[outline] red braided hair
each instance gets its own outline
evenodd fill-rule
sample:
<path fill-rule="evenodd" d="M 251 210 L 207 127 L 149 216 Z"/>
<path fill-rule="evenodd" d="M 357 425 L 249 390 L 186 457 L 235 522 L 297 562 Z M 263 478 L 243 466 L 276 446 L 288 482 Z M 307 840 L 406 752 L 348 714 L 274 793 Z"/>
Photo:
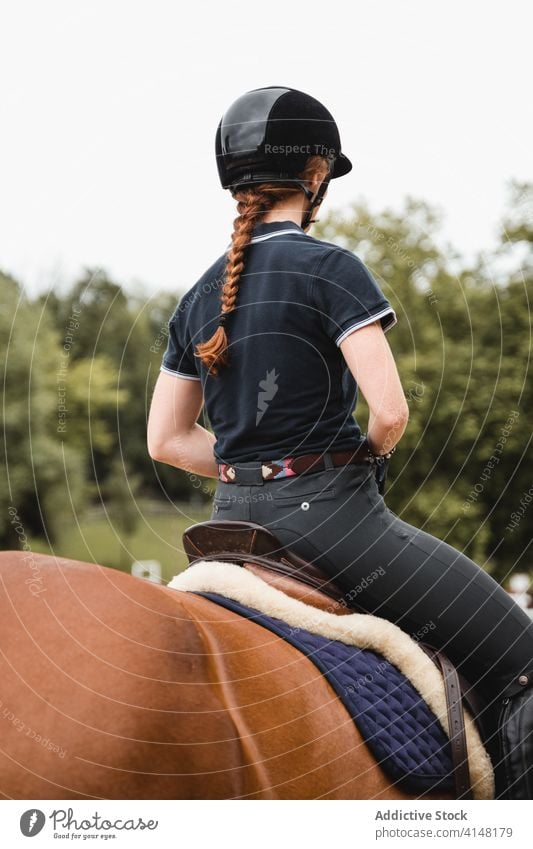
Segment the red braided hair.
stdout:
<path fill-rule="evenodd" d="M 234 221 L 234 229 L 231 239 L 232 245 L 228 253 L 221 296 L 221 313 L 229 313 L 234 310 L 239 286 L 239 280 L 244 268 L 244 252 L 251 239 L 254 226 L 259 222 L 266 212 L 270 210 L 278 203 L 298 194 L 302 189 L 298 186 L 284 186 L 274 183 L 265 183 L 243 189 L 235 194 L 238 216 Z M 199 357 L 212 376 L 217 376 L 219 366 L 229 366 L 228 347 L 228 338 L 224 326 L 219 326 L 209 340 L 197 345 L 195 356 Z M 328 172 L 327 160 L 320 156 L 311 156 L 307 161 L 305 169 L 299 176 L 305 181 L 310 181 L 318 172 L 325 176 Z"/>

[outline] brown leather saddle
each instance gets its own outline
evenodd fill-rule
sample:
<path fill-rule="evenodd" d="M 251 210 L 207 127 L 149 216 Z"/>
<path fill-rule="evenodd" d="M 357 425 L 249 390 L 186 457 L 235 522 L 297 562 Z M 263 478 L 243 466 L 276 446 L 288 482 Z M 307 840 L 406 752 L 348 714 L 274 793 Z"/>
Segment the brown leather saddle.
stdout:
<path fill-rule="evenodd" d="M 312 589 L 317 590 L 336 602 L 341 602 L 347 593 L 317 566 L 308 562 L 283 546 L 274 534 L 266 528 L 252 522 L 213 520 L 192 525 L 183 533 L 183 544 L 190 566 L 201 560 L 222 560 L 242 565 L 258 565 L 275 574 L 292 578 Z M 445 689 L 456 794 L 457 798 L 472 799 L 463 711 L 463 701 L 475 720 L 481 712 L 482 703 L 447 657 L 428 643 L 417 642 L 442 672 Z M 366 613 L 364 609 L 351 605 L 354 611 Z M 478 728 L 483 738 L 483 729 L 477 720 Z"/>
<path fill-rule="evenodd" d="M 185 530 L 183 537 L 183 546 L 191 565 L 197 559 L 219 559 L 244 565 L 245 562 L 258 564 L 277 574 L 291 577 L 311 588 L 319 590 L 335 601 L 339 601 L 346 594 L 337 585 L 316 566 L 310 563 L 284 547 L 269 529 L 251 522 L 214 520 L 193 525 Z"/>

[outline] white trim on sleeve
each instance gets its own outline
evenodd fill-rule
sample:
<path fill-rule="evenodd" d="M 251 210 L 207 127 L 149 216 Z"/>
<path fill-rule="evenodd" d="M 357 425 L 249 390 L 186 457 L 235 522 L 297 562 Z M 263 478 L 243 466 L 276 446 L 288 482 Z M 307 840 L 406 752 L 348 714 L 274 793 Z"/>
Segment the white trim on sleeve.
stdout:
<path fill-rule="evenodd" d="M 190 375 L 169 369 L 164 366 L 161 366 L 160 371 L 162 371 L 173 376 L 181 377 L 190 380 L 196 381 L 200 381 L 202 379 L 199 377 Z"/>
<path fill-rule="evenodd" d="M 342 333 L 335 341 L 337 346 L 339 346 L 345 338 L 353 332 L 369 324 L 373 323 L 379 319 L 387 315 L 392 314 L 394 320 L 385 328 L 384 332 L 388 332 L 397 322 L 397 318 L 394 310 L 390 306 L 380 312 L 351 326 L 344 331 Z"/>

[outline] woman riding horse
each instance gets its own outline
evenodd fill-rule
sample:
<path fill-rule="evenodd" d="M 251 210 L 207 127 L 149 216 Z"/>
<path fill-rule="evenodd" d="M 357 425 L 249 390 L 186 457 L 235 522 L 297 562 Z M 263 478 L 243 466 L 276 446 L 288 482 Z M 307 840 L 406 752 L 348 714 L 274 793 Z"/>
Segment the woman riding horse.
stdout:
<path fill-rule="evenodd" d="M 390 620 L 412 635 L 430 627 L 432 645 L 443 650 L 485 701 L 490 730 L 488 745 L 496 770 L 498 798 L 533 799 L 533 624 L 526 614 L 486 572 L 449 544 L 407 523 L 388 509 L 382 496 L 384 475 L 390 458 L 408 423 L 408 409 L 394 359 L 385 334 L 396 322 L 396 314 L 366 266 L 351 251 L 308 235 L 315 213 L 325 196 L 330 180 L 346 175 L 353 166 L 342 150 L 337 125 L 328 110 L 313 97 L 286 87 L 268 87 L 245 93 L 224 114 L 215 137 L 219 180 L 238 202 L 231 246 L 182 298 L 169 324 L 169 340 L 152 400 L 148 429 L 148 447 L 152 458 L 199 475 L 218 478 L 211 518 L 252 521 L 271 529 L 284 545 L 323 568 L 360 608 Z M 363 435 L 353 415 L 358 389 L 363 393 L 370 411 L 367 433 Z M 213 433 L 196 423 L 204 403 Z M 363 580 L 379 566 L 379 579 Z"/>

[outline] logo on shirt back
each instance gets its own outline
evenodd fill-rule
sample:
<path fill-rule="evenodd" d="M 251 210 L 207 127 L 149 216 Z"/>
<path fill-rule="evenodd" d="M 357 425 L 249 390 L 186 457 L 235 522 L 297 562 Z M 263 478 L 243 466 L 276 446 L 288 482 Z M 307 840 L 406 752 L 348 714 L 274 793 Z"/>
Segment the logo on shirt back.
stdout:
<path fill-rule="evenodd" d="M 276 374 L 275 369 L 271 370 L 266 372 L 266 378 L 259 381 L 259 386 L 260 390 L 258 394 L 256 425 L 257 426 L 268 409 L 269 403 L 274 397 L 278 390 L 278 386 L 276 382 L 280 374 Z"/>

